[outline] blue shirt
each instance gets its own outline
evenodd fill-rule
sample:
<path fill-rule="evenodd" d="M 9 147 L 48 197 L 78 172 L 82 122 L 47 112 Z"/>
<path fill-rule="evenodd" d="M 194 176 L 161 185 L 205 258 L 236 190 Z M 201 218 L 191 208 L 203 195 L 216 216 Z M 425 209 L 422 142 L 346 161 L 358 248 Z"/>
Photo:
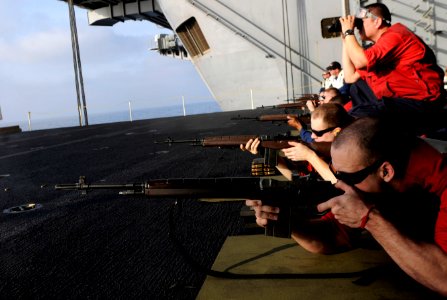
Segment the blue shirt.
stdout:
<path fill-rule="evenodd" d="M 300 132 L 300 136 L 302 140 L 303 141 L 307 143 L 311 143 L 315 141 L 311 138 L 312 133 L 309 131 L 303 128 L 302 128 Z"/>

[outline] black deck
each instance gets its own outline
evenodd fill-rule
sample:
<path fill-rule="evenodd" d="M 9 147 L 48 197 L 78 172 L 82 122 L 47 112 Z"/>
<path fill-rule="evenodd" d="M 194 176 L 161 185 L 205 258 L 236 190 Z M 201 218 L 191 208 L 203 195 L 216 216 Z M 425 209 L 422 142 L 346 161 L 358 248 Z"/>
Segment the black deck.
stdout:
<path fill-rule="evenodd" d="M 0 299 L 29 298 L 37 299 L 64 298 L 127 298 L 154 299 L 159 298 L 194 299 L 205 278 L 205 274 L 195 271 L 173 245 L 168 235 L 169 212 L 175 199 L 149 199 L 142 196 L 122 196 L 112 192 L 93 192 L 83 196 L 74 191 L 62 192 L 52 189 L 56 183 L 75 183 L 80 175 L 85 175 L 90 182 L 125 183 L 159 178 L 248 176 L 253 155 L 238 150 L 195 147 L 181 144 L 171 146 L 154 144 L 154 140 L 169 138 L 181 139 L 220 135 L 263 134 L 284 132 L 288 130 L 287 125 L 280 126 L 248 120 L 235 121 L 230 119 L 236 115 L 255 116 L 266 113 L 283 113 L 277 110 L 255 110 L 158 119 L 98 125 L 28 132 L 0 136 L 0 175 L 11 175 L 0 178 L 0 210 L 31 202 L 42 204 L 42 208 L 24 213 L 0 215 Z M 206 267 L 210 267 L 226 237 L 241 232 L 243 221 L 239 215 L 242 203 L 218 204 L 201 203 L 191 199 L 183 201 L 183 209 L 176 219 L 179 239 L 192 255 Z"/>

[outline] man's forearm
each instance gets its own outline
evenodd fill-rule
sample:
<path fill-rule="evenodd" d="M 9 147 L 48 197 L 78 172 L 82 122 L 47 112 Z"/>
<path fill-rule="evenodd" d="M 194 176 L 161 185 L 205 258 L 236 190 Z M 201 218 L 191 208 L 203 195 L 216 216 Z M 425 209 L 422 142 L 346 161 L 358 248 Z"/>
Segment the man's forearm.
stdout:
<path fill-rule="evenodd" d="M 310 220 L 303 222 L 296 222 L 292 225 L 293 229 L 292 234 L 292 238 L 302 247 L 311 253 L 326 254 L 331 254 L 343 252 L 351 249 L 351 245 L 349 241 L 347 241 L 345 237 L 339 234 L 334 228 L 330 221 L 316 219 L 318 220 Z"/>
<path fill-rule="evenodd" d="M 356 70 L 347 52 L 345 39 L 343 39 L 342 58 L 343 67 L 344 73 L 344 79 L 346 83 L 353 83 L 357 81 L 360 77 L 358 73 L 356 73 Z"/>
<path fill-rule="evenodd" d="M 324 180 L 329 181 L 334 184 L 338 181 L 337 180 L 332 172 L 329 167 L 329 165 L 314 152 L 312 151 L 309 156 L 307 160 L 315 169 L 320 175 Z"/>
<path fill-rule="evenodd" d="M 366 67 L 368 62 L 363 48 L 361 46 L 354 35 L 349 35 L 344 38 L 344 45 L 346 49 L 347 54 L 350 60 L 356 69 L 360 69 Z"/>
<path fill-rule="evenodd" d="M 396 263 L 409 275 L 422 284 L 447 297 L 447 254 L 440 249 L 437 245 L 426 243 L 418 243 L 402 235 L 391 223 L 384 219 L 377 210 L 372 210 L 365 228 L 367 229 Z"/>

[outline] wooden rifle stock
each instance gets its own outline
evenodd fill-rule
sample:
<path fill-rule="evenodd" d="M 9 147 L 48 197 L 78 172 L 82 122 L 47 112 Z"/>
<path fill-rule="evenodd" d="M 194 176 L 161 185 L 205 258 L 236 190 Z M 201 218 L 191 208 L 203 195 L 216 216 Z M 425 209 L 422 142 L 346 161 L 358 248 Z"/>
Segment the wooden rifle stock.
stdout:
<path fill-rule="evenodd" d="M 232 120 L 255 120 L 263 122 L 286 122 L 289 120 L 288 117 L 289 116 L 293 118 L 297 118 L 301 123 L 306 124 L 310 124 L 310 114 L 299 115 L 291 114 L 267 114 L 265 115 L 261 115 L 257 117 L 242 117 L 240 116 L 232 118 Z"/>
<path fill-rule="evenodd" d="M 273 138 L 266 136 L 255 136 L 248 135 L 244 136 L 227 136 L 207 137 L 202 140 L 202 145 L 205 147 L 235 147 L 239 148 L 241 144 L 245 145 L 248 140 L 258 138 L 260 139 L 260 146 L 266 149 L 278 150 L 293 147 L 289 143 L 289 141 L 294 141 L 299 142 L 305 145 L 314 151 L 320 156 L 327 158 L 331 158 L 330 157 L 331 142 L 317 142 L 307 143 L 303 141 L 299 141 L 299 137 L 286 136 L 282 137 L 280 136 Z"/>
<path fill-rule="evenodd" d="M 307 107 L 306 102 L 309 100 L 306 100 L 302 102 L 292 103 L 288 103 L 275 105 L 273 108 L 286 109 L 307 109 Z"/>
<path fill-rule="evenodd" d="M 292 141 L 301 142 L 316 152 L 320 156 L 327 158 L 330 158 L 330 152 L 331 142 L 318 142 L 306 143 L 298 139 L 300 138 L 289 134 L 283 134 L 274 136 L 262 135 L 258 136 L 254 135 L 219 136 L 213 136 L 200 139 L 180 140 L 176 140 L 169 138 L 164 141 L 157 141 L 154 143 L 166 143 L 170 144 L 181 143 L 190 143 L 191 145 L 207 147 L 232 148 L 239 148 L 241 144 L 244 145 L 251 139 L 259 138 L 261 147 L 268 149 L 278 150 L 292 147 L 287 142 Z"/>

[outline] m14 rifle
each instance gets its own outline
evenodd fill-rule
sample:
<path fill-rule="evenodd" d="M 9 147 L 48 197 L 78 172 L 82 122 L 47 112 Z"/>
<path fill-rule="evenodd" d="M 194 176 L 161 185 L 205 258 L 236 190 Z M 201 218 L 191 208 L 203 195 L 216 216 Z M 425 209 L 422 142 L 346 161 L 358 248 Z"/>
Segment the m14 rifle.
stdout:
<path fill-rule="evenodd" d="M 211 202 L 230 201 L 242 201 L 246 199 L 260 199 L 267 205 L 281 207 L 278 221 L 272 222 L 266 231 L 266 235 L 281 237 L 290 237 L 292 227 L 291 222 L 295 218 L 311 218 L 317 216 L 316 205 L 340 194 L 340 190 L 336 189 L 330 182 L 318 180 L 309 176 L 296 178 L 292 181 L 282 181 L 272 178 L 237 177 L 201 178 L 160 179 L 137 183 L 115 184 L 91 184 L 86 182 L 85 177 L 81 176 L 78 183 L 70 184 L 55 184 L 55 190 L 78 190 L 85 194 L 89 191 L 96 190 L 118 190 L 120 195 L 144 195 L 150 198 L 180 198 L 206 199 Z"/>
<path fill-rule="evenodd" d="M 293 109 L 306 110 L 307 108 L 306 101 L 302 102 L 301 101 L 297 102 L 293 102 L 280 104 L 268 106 L 262 106 L 256 108 L 258 109 L 263 109 L 267 108 L 272 109 Z"/>
<path fill-rule="evenodd" d="M 307 104 L 306 106 L 307 101 L 318 101 L 319 99 L 319 95 L 315 94 L 304 94 L 304 95 L 298 98 L 286 100 L 288 102 L 286 103 L 269 106 L 262 106 L 257 108 L 269 108 L 288 109 L 303 109 L 303 110 L 307 109 Z"/>
<path fill-rule="evenodd" d="M 175 140 L 171 138 L 168 138 L 162 141 L 155 141 L 156 144 L 166 144 L 187 143 L 193 146 L 228 148 L 239 148 L 241 144 L 245 145 L 248 140 L 258 138 L 260 139 L 260 146 L 265 149 L 278 150 L 291 147 L 288 142 L 291 141 L 298 141 L 304 144 L 321 156 L 326 157 L 330 157 L 330 152 L 331 142 L 318 142 L 306 143 L 302 141 L 299 141 L 299 137 L 287 133 L 273 136 L 265 135 L 248 135 L 226 136 L 213 136 L 197 139 Z"/>
<path fill-rule="evenodd" d="M 153 143 L 160 144 L 172 144 L 187 143 L 193 146 L 213 147 L 226 148 L 239 148 L 240 144 L 246 144 L 248 140 L 252 139 L 259 138 L 261 142 L 261 147 L 269 149 L 281 149 L 289 147 L 288 141 L 295 141 L 299 138 L 297 136 L 293 136 L 289 133 L 270 136 L 272 135 L 246 135 L 224 136 L 211 136 L 198 139 L 175 140 L 171 138 L 161 141 L 156 141 Z"/>
<path fill-rule="evenodd" d="M 297 118 L 303 124 L 310 124 L 310 114 L 299 115 L 291 114 L 268 114 L 264 115 L 261 115 L 257 117 L 244 117 L 239 115 L 236 117 L 231 118 L 231 120 L 254 120 L 264 122 L 285 122 L 289 121 L 288 116 L 295 118 Z"/>

